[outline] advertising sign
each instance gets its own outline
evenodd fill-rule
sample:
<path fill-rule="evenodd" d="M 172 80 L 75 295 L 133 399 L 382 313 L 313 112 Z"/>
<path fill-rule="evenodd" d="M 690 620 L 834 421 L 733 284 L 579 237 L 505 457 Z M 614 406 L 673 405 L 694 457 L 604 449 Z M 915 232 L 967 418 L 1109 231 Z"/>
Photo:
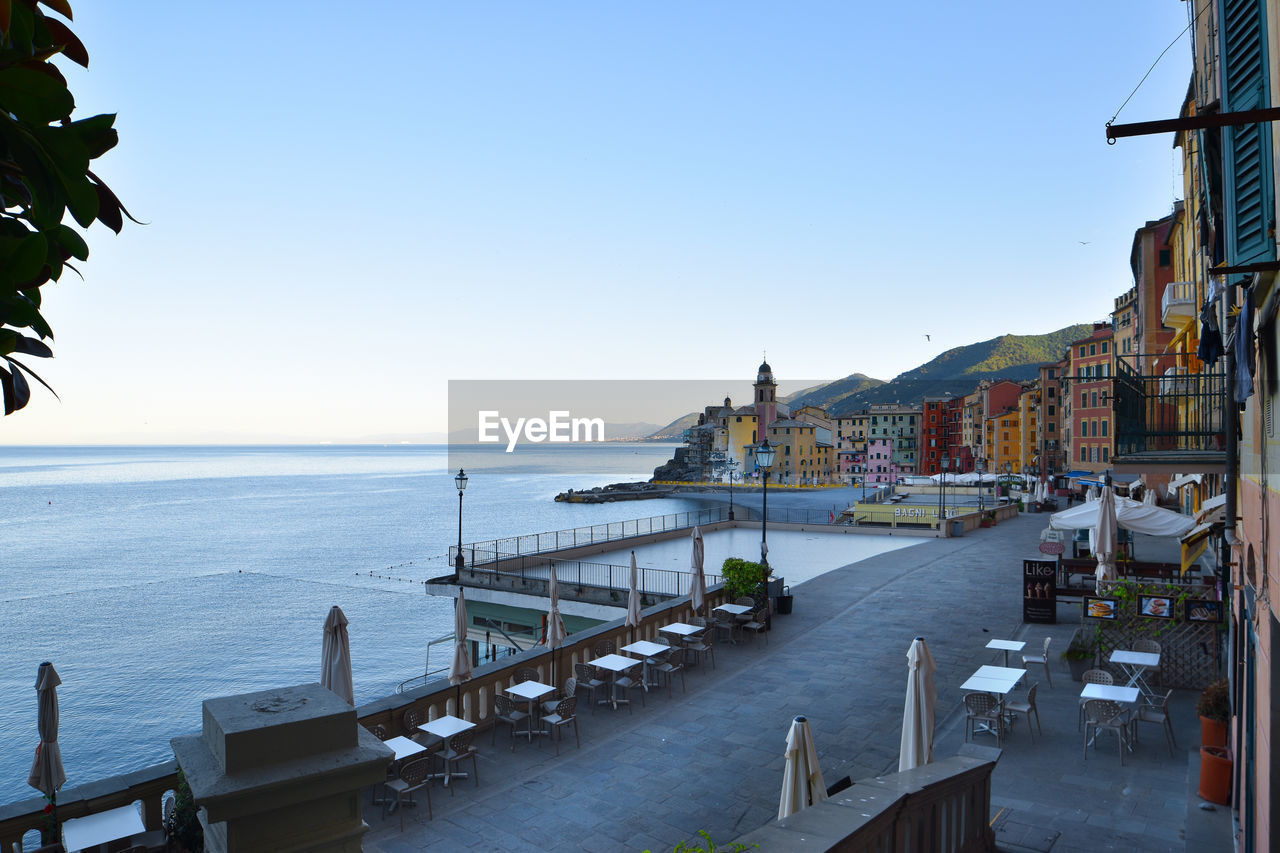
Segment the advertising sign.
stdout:
<path fill-rule="evenodd" d="M 1056 596 L 1056 561 L 1024 559 L 1023 580 L 1023 622 L 1028 623 L 1055 624 L 1056 620 L 1057 605 Z"/>

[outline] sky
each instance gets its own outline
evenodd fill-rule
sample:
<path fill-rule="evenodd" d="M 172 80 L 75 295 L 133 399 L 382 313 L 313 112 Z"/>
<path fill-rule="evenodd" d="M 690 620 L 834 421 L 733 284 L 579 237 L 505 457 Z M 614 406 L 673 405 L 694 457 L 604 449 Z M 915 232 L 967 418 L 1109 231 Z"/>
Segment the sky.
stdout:
<path fill-rule="evenodd" d="M 64 63 L 80 116 L 116 111 L 121 143 L 94 166 L 144 226 L 91 229 L 83 282 L 70 275 L 46 288 L 45 315 L 56 333 L 55 360 L 33 365 L 62 398 L 35 389 L 29 408 L 0 421 L 0 443 L 201 443 L 426 440 L 445 429 L 449 379 L 691 379 L 753 374 L 765 350 L 778 379 L 866 374 L 886 380 L 958 345 L 1107 318 L 1114 298 L 1133 284 L 1127 257 L 1135 228 L 1169 213 L 1182 183 L 1170 135 L 1105 142 L 1104 126 L 1188 20 L 1186 3 L 1169 0 L 875 4 L 844 2 L 453 2 L 83 3 L 72 26 L 91 53 L 88 71 Z M 1190 76 L 1190 44 L 1183 34 L 1120 114 L 1119 122 L 1176 117 Z"/>

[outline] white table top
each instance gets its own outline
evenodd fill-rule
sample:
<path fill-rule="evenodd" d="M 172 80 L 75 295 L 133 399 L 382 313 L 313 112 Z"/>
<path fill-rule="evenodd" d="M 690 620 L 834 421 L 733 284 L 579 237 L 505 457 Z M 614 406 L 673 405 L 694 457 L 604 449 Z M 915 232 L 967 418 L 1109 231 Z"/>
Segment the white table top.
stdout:
<path fill-rule="evenodd" d="M 716 611 L 722 611 L 734 615 L 742 615 L 753 611 L 753 608 L 749 606 L 736 604 L 723 604 L 712 609 Z"/>
<path fill-rule="evenodd" d="M 427 747 L 407 737 L 402 736 L 398 736 L 384 741 L 386 745 L 394 750 L 394 760 L 399 761 L 425 751 Z"/>
<path fill-rule="evenodd" d="M 621 651 L 642 655 L 647 657 L 667 653 L 673 647 L 645 640 L 641 640 L 622 647 Z"/>
<path fill-rule="evenodd" d="M 660 631 L 670 633 L 686 636 L 702 632 L 705 628 L 680 622 L 660 627 Z"/>
<path fill-rule="evenodd" d="M 1150 667 L 1159 667 L 1160 653 L 1144 653 L 1127 650 L 1115 649 L 1111 654 L 1109 659 L 1111 663 Z"/>
<path fill-rule="evenodd" d="M 1138 701 L 1140 694 L 1139 688 L 1114 685 L 1095 684 L 1091 683 L 1086 685 L 1081 693 L 1081 699 L 1103 699 L 1128 704 L 1132 704 Z"/>
<path fill-rule="evenodd" d="M 1026 674 L 1027 670 L 1023 668 L 1018 668 L 989 665 L 983 665 L 973 674 L 980 677 L 1000 679 L 1013 679 L 1015 682 L 1020 679 Z"/>
<path fill-rule="evenodd" d="M 986 645 L 987 648 L 1014 652 L 1021 651 L 1026 645 L 1025 641 L 1018 641 L 998 639 L 991 639 Z"/>
<path fill-rule="evenodd" d="M 611 654 L 591 660 L 589 665 L 617 672 L 622 672 L 641 663 L 641 661 L 633 658 L 626 657 L 616 654 Z"/>
<path fill-rule="evenodd" d="M 1017 680 L 991 678 L 973 675 L 960 686 L 963 691 L 995 693 L 1002 695 L 1008 694 L 1015 686 Z"/>
<path fill-rule="evenodd" d="M 419 729 L 433 735 L 446 739 L 461 732 L 475 727 L 475 724 L 451 715 L 444 716 L 420 725 Z"/>
<path fill-rule="evenodd" d="M 555 687 L 534 681 L 526 681 L 515 685 L 506 689 L 507 693 L 525 700 L 536 700 L 547 694 L 555 691 Z"/>
<path fill-rule="evenodd" d="M 113 809 L 63 821 L 62 826 L 63 845 L 66 850 L 74 852 L 145 832 L 145 828 L 138 808 L 132 804 Z"/>

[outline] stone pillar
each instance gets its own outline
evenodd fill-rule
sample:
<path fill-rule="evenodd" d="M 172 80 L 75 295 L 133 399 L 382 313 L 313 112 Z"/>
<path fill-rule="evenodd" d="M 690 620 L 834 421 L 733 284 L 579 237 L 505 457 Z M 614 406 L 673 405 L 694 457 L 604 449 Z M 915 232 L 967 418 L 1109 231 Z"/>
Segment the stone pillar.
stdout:
<path fill-rule="evenodd" d="M 357 722 L 356 710 L 317 683 L 207 700 L 203 704 L 203 734 L 171 739 L 171 745 L 199 807 L 208 853 L 285 853 L 289 851 L 362 851 L 362 834 L 369 829 L 362 816 L 362 787 L 382 781 L 393 752 Z"/>

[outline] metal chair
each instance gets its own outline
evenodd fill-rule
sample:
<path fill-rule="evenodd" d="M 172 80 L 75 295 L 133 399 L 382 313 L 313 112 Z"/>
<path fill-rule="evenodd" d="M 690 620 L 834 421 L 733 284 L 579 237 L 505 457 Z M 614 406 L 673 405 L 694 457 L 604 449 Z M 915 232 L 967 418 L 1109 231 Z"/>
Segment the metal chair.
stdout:
<path fill-rule="evenodd" d="M 768 616 L 767 604 L 754 611 L 750 616 L 749 620 L 739 625 L 739 628 L 743 633 L 750 632 L 754 635 L 764 635 L 766 646 L 768 642 L 767 620 Z"/>
<path fill-rule="evenodd" d="M 478 771 L 476 758 L 479 750 L 473 745 L 475 729 L 473 728 L 457 733 L 448 739 L 447 748 L 438 754 L 444 762 L 446 767 L 446 772 L 451 774 L 455 772 L 454 767 L 463 761 L 470 759 L 473 764 L 473 777 L 478 788 Z M 452 796 L 456 785 L 448 785 Z"/>
<path fill-rule="evenodd" d="M 658 637 L 657 642 L 671 647 L 671 651 L 651 666 L 651 670 L 664 676 L 670 691 L 673 696 L 673 682 L 672 677 L 677 671 L 681 675 L 682 685 L 682 692 L 687 692 L 684 674 L 685 667 L 684 660 L 684 648 L 680 646 L 673 646 L 666 637 Z"/>
<path fill-rule="evenodd" d="M 714 646 L 715 642 L 715 625 L 707 627 L 700 635 L 692 639 L 685 647 L 687 652 L 693 655 L 692 664 L 700 663 L 702 656 L 709 656 L 714 670 L 715 666 Z"/>
<path fill-rule="evenodd" d="M 572 676 L 566 679 L 564 687 L 562 691 L 558 691 L 550 698 L 541 702 L 544 713 L 553 713 L 563 699 L 576 696 L 577 688 L 577 680 Z"/>
<path fill-rule="evenodd" d="M 556 754 L 558 755 L 559 743 L 562 738 L 562 727 L 572 724 L 575 730 L 575 739 L 580 750 L 580 739 L 576 717 L 576 697 L 570 696 L 559 701 L 554 712 L 544 716 L 542 722 L 549 726 L 549 731 L 555 740 Z"/>
<path fill-rule="evenodd" d="M 1002 744 L 1003 728 L 1003 721 L 1002 710 L 999 704 L 990 694 L 979 692 L 965 694 L 964 699 L 966 710 L 966 726 L 965 741 L 967 742 L 978 733 L 977 724 L 982 723 L 988 726 L 986 730 L 996 735 L 998 747 Z"/>
<path fill-rule="evenodd" d="M 384 815 L 402 805 L 417 805 L 413 795 L 420 790 L 426 791 L 429 814 L 429 819 L 433 819 L 429 786 L 431 763 L 431 758 L 422 758 L 405 764 L 401 769 L 398 778 L 385 783 L 388 793 L 394 794 L 394 798 L 389 796 L 384 799 Z M 401 810 L 401 830 L 403 833 L 403 810 Z"/>
<path fill-rule="evenodd" d="M 1173 691 L 1169 690 L 1157 702 L 1149 700 L 1138 707 L 1134 727 L 1135 740 L 1137 739 L 1138 723 L 1143 722 L 1157 723 L 1162 725 L 1170 750 L 1171 756 L 1175 756 L 1176 740 L 1170 718 L 1168 706 Z"/>
<path fill-rule="evenodd" d="M 627 671 L 632 674 L 619 673 L 612 684 L 615 693 L 619 691 L 624 695 L 630 690 L 640 690 L 642 705 L 646 704 L 645 699 L 647 689 L 642 673 L 634 667 Z M 633 713 L 633 701 L 626 699 L 629 712 Z"/>
<path fill-rule="evenodd" d="M 419 707 L 413 707 L 406 710 L 402 716 L 402 726 L 406 737 L 421 743 L 424 737 L 431 737 L 417 727 L 426 722 L 426 710 Z"/>
<path fill-rule="evenodd" d="M 1162 652 L 1162 646 L 1158 641 L 1146 638 L 1141 638 L 1133 641 L 1132 646 L 1132 651 L 1136 652 L 1160 655 Z M 1146 674 L 1150 674 L 1154 683 L 1159 683 L 1160 673 L 1160 666 L 1144 668 L 1143 674 L 1145 679 Z"/>
<path fill-rule="evenodd" d="M 521 722 L 527 719 L 529 715 L 525 712 L 518 709 L 512 699 L 508 696 L 499 695 L 495 697 L 495 717 L 492 742 L 496 747 L 496 735 L 499 722 L 510 726 L 511 751 L 514 752 L 515 742 L 515 736 Z"/>
<path fill-rule="evenodd" d="M 1105 670 L 1095 669 L 1084 671 L 1081 682 L 1087 684 L 1092 683 L 1106 685 L 1114 685 L 1114 678 L 1111 673 Z M 1078 732 L 1081 728 L 1085 717 L 1085 705 L 1088 700 L 1081 698 L 1079 702 L 1078 717 Z"/>
<path fill-rule="evenodd" d="M 613 641 L 608 639 L 601 639 L 594 644 L 593 649 L 593 657 L 603 657 L 616 651 L 616 647 Z"/>
<path fill-rule="evenodd" d="M 577 682 L 576 691 L 589 691 L 592 710 L 595 711 L 597 704 L 596 693 L 607 688 L 607 682 L 597 677 L 592 667 L 584 663 L 577 663 L 573 665 Z"/>
<path fill-rule="evenodd" d="M 534 668 L 530 667 L 521 667 L 516 669 L 513 675 L 513 684 L 518 684 L 530 681 L 538 681 L 539 675 L 538 671 Z"/>
<path fill-rule="evenodd" d="M 1124 752 L 1129 746 L 1128 730 L 1131 722 L 1129 712 L 1122 710 L 1117 703 L 1107 700 L 1091 699 L 1084 704 L 1085 725 L 1083 754 L 1087 761 L 1088 748 L 1096 739 L 1097 734 L 1104 729 L 1113 731 L 1117 734 L 1120 759 L 1122 767 L 1124 762 Z M 1090 737 L 1091 730 L 1094 735 Z"/>
<path fill-rule="evenodd" d="M 1022 654 L 1022 660 L 1025 668 L 1030 664 L 1043 664 L 1047 682 L 1052 687 L 1049 652 L 1049 648 L 1051 643 L 1051 637 L 1045 637 L 1041 654 Z"/>
<path fill-rule="evenodd" d="M 1038 681 L 1028 689 L 1025 701 L 1013 700 L 1006 700 L 1004 707 L 1006 712 L 1015 713 L 1023 713 L 1026 717 L 1028 729 L 1034 744 L 1034 732 L 1031 728 L 1031 715 L 1034 714 L 1036 719 L 1036 729 L 1043 734 L 1036 704 L 1036 694 Z"/>

